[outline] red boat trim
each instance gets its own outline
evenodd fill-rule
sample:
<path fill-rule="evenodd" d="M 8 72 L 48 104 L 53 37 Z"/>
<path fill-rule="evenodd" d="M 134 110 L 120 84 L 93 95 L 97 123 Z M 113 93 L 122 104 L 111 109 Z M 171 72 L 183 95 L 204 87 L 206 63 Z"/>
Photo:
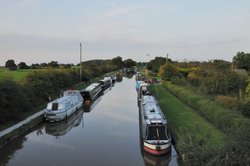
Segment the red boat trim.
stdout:
<path fill-rule="evenodd" d="M 149 147 L 144 146 L 144 150 L 149 153 L 156 155 L 162 155 L 167 153 L 168 152 L 167 149 L 161 150 L 160 151 L 148 148 Z"/>

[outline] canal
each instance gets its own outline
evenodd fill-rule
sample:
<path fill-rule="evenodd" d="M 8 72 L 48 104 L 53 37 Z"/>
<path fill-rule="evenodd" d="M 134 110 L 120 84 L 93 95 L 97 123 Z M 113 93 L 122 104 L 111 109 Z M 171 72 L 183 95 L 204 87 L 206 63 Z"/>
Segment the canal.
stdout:
<path fill-rule="evenodd" d="M 105 91 L 103 95 L 97 99 L 95 103 L 89 107 L 83 108 L 67 120 L 56 123 L 43 123 L 37 126 L 22 136 L 0 149 L 0 165 L 22 166 L 33 165 L 39 166 L 72 165 L 76 165 L 97 166 L 101 165 L 118 166 L 129 165 L 133 166 L 154 165 L 178 165 L 176 159 L 177 159 L 175 150 L 172 147 L 172 153 L 159 157 L 155 157 L 141 151 L 139 135 L 139 123 L 136 91 L 135 88 L 135 79 L 124 77 L 122 82 L 117 82 L 114 87 Z"/>

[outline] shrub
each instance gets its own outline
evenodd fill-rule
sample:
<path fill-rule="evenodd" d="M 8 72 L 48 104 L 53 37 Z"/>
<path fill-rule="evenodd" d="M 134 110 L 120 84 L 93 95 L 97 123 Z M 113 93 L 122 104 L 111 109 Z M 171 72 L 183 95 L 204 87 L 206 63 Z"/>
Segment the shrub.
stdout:
<path fill-rule="evenodd" d="M 31 110 L 32 107 L 30 106 L 33 104 L 29 104 L 29 96 L 27 96 L 28 92 L 25 89 L 25 88 L 18 84 L 14 81 L 12 79 L 6 78 L 8 79 L 4 79 L 0 80 L 0 101 L 1 105 L 0 110 L 0 124 L 3 124 L 9 121 L 16 121 L 21 119 L 21 115 L 23 112 L 27 112 Z"/>
<path fill-rule="evenodd" d="M 215 100 L 220 104 L 223 106 L 232 110 L 238 110 L 240 106 L 240 102 L 238 98 L 237 97 L 233 97 L 221 95 L 220 95 L 218 96 L 217 96 Z"/>
<path fill-rule="evenodd" d="M 164 86 L 168 88 L 169 91 L 178 97 L 183 101 L 196 110 L 206 119 L 212 123 L 218 128 L 227 134 L 231 135 L 235 135 L 234 134 L 237 130 L 242 129 L 248 132 L 250 138 L 250 122 L 249 120 L 238 113 L 225 108 L 213 101 L 201 95 L 196 94 L 192 91 L 172 84 L 170 83 L 165 83 Z"/>
<path fill-rule="evenodd" d="M 165 83 L 164 85 L 168 90 L 197 111 L 201 115 L 219 129 L 228 135 L 232 140 L 232 144 L 228 143 L 228 148 L 223 151 L 226 153 L 226 158 L 230 158 L 230 161 L 226 160 L 221 164 L 228 165 L 225 163 L 230 163 L 230 165 L 245 165 L 249 164 L 250 160 L 249 151 L 250 153 L 250 120 L 245 117 L 234 111 L 225 108 L 213 101 L 204 96 L 198 95 L 193 92 L 194 91 L 188 90 L 183 88 L 169 83 Z M 249 109 L 250 107 L 247 103 L 245 106 Z M 217 156 L 222 156 L 223 154 L 221 153 Z"/>

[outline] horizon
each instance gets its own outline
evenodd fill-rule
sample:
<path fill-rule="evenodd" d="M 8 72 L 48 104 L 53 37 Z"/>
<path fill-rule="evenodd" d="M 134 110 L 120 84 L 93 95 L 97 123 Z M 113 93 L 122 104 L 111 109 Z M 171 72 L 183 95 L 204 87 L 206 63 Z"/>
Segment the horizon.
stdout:
<path fill-rule="evenodd" d="M 247 32 L 250 27 L 250 12 L 248 8 L 250 1 L 242 0 L 237 1 L 227 0 L 218 1 L 214 0 L 203 2 L 194 0 L 177 2 L 160 0 L 156 2 L 152 1 L 130 0 L 125 2 L 121 0 L 105 2 L 99 0 L 87 1 L 64 1 L 58 2 L 46 0 L 12 0 L 0 2 L 0 24 L 0 66 L 4 66 L 7 60 L 12 59 L 17 63 L 26 62 L 26 64 L 39 63 L 47 63 L 53 61 L 58 61 L 58 63 L 71 63 L 75 64 L 79 62 L 79 43 L 83 42 L 83 61 L 98 59 L 111 59 L 118 56 L 124 59 L 132 59 L 138 62 L 147 62 L 157 56 L 164 57 L 168 54 L 171 59 L 175 61 L 206 61 L 219 59 L 231 62 L 233 57 L 239 52 L 250 52 L 250 34 Z M 152 55 L 148 58 L 146 54 Z"/>

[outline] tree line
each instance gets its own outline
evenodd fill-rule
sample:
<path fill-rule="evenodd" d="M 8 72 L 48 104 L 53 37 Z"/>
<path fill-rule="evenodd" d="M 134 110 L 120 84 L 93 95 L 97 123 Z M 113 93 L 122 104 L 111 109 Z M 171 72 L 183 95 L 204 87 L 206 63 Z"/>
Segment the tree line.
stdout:
<path fill-rule="evenodd" d="M 17 82 L 11 78 L 8 77 L 0 79 L 0 101 L 1 105 L 0 110 L 0 125 L 3 125 L 9 122 L 15 122 L 19 121 L 27 116 L 27 114 L 33 113 L 40 107 L 49 101 L 50 98 L 53 99 L 60 95 L 64 90 L 68 88 L 72 88 L 73 85 L 83 81 L 86 82 L 96 77 L 100 77 L 105 74 L 109 72 L 114 71 L 127 66 L 134 65 L 134 61 L 130 59 L 123 61 L 121 57 L 117 57 L 112 59 L 106 60 L 94 60 L 83 62 L 82 66 L 83 70 L 82 75 L 83 80 L 80 80 L 79 69 L 80 71 L 79 65 L 69 68 L 65 69 L 65 68 L 60 69 L 50 68 L 43 68 L 43 70 L 33 70 L 26 76 L 25 80 L 21 82 Z M 56 63 L 49 63 L 48 65 L 57 66 Z M 12 63 L 13 66 L 13 61 L 7 61 L 8 65 Z"/>
<path fill-rule="evenodd" d="M 161 57 L 157 57 L 153 60 L 151 60 L 147 66 L 147 68 L 157 73 L 163 80 L 170 81 L 175 84 L 195 89 L 195 91 L 202 94 L 207 95 L 211 97 L 218 102 L 229 109 L 237 111 L 250 118 L 250 79 L 249 75 L 250 69 L 250 53 L 239 52 L 233 57 L 232 62 L 217 59 L 205 62 L 192 61 L 190 62 L 178 62 L 170 60 L 169 58 L 166 62 L 166 58 Z"/>

